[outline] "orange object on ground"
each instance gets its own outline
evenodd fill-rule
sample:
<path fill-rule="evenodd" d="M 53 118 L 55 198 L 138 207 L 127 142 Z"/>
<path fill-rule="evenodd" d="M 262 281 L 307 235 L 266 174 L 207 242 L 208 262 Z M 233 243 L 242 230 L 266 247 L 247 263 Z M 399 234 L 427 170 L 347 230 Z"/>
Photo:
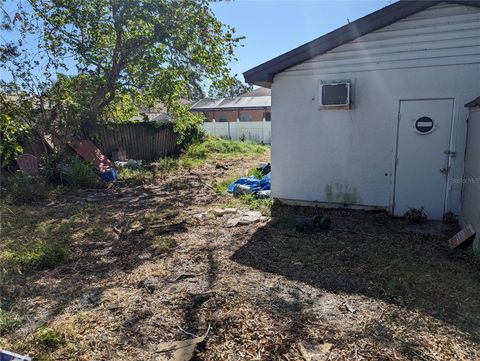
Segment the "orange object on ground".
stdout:
<path fill-rule="evenodd" d="M 92 164 L 95 168 L 101 172 L 104 172 L 113 167 L 112 162 L 88 139 L 82 140 L 74 140 L 70 142 L 70 146 L 84 159 Z"/>

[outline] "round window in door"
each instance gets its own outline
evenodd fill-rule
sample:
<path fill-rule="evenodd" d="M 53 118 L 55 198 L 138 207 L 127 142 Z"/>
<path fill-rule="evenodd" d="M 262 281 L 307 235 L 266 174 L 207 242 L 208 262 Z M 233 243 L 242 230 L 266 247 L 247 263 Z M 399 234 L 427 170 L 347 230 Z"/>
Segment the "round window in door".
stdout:
<path fill-rule="evenodd" d="M 435 125 L 433 120 L 429 117 L 424 116 L 417 119 L 414 126 L 417 133 L 422 134 L 426 134 L 431 133 L 434 129 L 435 131 Z"/>

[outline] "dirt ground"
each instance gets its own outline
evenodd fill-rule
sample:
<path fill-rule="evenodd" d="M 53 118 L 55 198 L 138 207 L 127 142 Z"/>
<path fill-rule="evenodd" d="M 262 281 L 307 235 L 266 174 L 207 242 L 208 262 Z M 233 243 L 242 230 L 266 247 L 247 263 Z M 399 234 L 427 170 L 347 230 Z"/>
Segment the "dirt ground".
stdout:
<path fill-rule="evenodd" d="M 109 189 L 79 191 L 72 195 L 59 196 L 47 204 L 35 205 L 45 227 L 59 225 L 68 228 L 71 252 L 70 262 L 52 269 L 13 277 L 0 286 L 2 307 L 27 317 L 25 324 L 15 331 L 0 338 L 5 348 L 47 360 L 157 360 L 159 342 L 191 338 L 186 332 L 201 335 L 210 327 L 206 340 L 199 346 L 194 360 L 303 360 L 302 349 L 321 348 L 320 360 L 480 360 L 480 272 L 468 250 L 450 250 L 445 242 L 454 230 L 447 227 L 432 235 L 423 233 L 399 219 L 377 212 L 290 207 L 274 204 L 269 216 L 254 224 L 226 228 L 225 224 L 233 215 L 215 216 L 211 211 L 217 208 L 234 205 L 230 195 L 215 192 L 215 182 L 242 173 L 264 158 L 229 159 L 227 171 L 211 162 L 190 172 L 184 171 L 138 187 L 115 186 Z M 332 230 L 299 234 L 295 229 L 296 216 L 327 214 L 332 220 Z M 34 329 L 46 324 L 62 333 L 62 344 L 47 351 L 35 342 Z"/>

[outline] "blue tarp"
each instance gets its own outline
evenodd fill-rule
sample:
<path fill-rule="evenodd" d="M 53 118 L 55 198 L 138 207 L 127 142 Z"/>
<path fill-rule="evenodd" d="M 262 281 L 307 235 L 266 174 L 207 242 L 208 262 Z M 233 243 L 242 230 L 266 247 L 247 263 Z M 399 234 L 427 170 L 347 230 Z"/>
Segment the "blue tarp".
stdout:
<path fill-rule="evenodd" d="M 244 177 L 240 178 L 236 181 L 229 185 L 228 192 L 233 193 L 236 184 L 239 184 L 247 186 L 252 190 L 252 193 L 256 193 L 262 190 L 271 190 L 271 173 L 269 173 L 261 179 L 259 179 L 254 176 Z"/>

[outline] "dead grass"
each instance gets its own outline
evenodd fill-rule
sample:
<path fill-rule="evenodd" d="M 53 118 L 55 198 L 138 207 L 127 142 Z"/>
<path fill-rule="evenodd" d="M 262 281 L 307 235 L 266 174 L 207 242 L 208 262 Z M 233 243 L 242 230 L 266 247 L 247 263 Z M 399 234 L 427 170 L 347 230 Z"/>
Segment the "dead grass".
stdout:
<path fill-rule="evenodd" d="M 215 189 L 216 181 L 244 174 L 261 159 L 257 157 L 240 157 L 207 162 L 190 170 L 179 168 L 163 178 L 133 187 L 122 186 L 57 196 L 47 208 L 47 203 L 10 208 L 13 215 L 2 220 L 2 238 L 7 235 L 9 250 L 29 239 L 64 240 L 70 252 L 67 260 L 49 269 L 10 273 L 0 285 L 2 310 L 8 310 L 5 320 L 22 319 L 0 335 L 0 347 L 46 360 L 84 360 L 155 359 L 159 342 L 190 338 L 177 327 L 199 335 L 211 326 L 208 338 L 198 349 L 195 360 L 303 360 L 299 350 L 299 342 L 317 345 L 324 343 L 333 344 L 328 360 L 477 360 L 480 354 L 480 275 L 469 250 L 449 250 L 445 243 L 451 229 L 434 236 L 411 232 L 403 220 L 393 219 L 382 213 L 339 210 L 321 211 L 332 218 L 332 230 L 324 233 L 297 233 L 294 228 L 296 217 L 316 214 L 321 210 L 265 205 L 272 219 L 251 225 L 225 228 L 229 215 L 214 217 L 210 209 L 232 205 L 245 208 L 259 208 L 258 200 L 235 198 Z M 194 217 L 205 212 L 207 217 Z M 10 211 L 2 209 L 2 217 Z"/>

